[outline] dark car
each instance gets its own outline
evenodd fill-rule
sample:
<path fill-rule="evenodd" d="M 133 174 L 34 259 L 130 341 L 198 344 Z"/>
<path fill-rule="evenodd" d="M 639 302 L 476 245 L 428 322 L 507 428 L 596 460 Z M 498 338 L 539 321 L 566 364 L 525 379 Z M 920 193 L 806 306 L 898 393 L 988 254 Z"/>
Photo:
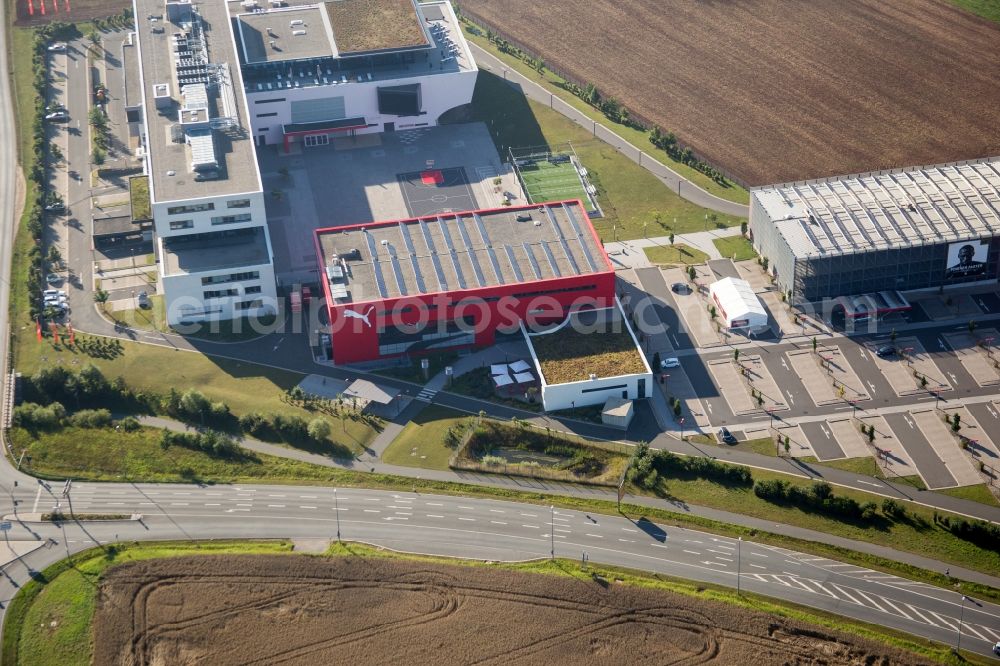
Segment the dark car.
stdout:
<path fill-rule="evenodd" d="M 671 289 L 674 293 L 681 294 L 690 294 L 691 290 L 690 286 L 684 283 L 675 283 L 671 285 Z"/>
<path fill-rule="evenodd" d="M 720 429 L 718 435 L 719 439 L 724 443 L 728 444 L 733 445 L 737 443 L 737 438 L 726 428 L 724 427 Z"/>
<path fill-rule="evenodd" d="M 896 354 L 896 348 L 892 345 L 885 345 L 876 349 L 876 355 L 881 358 L 886 358 L 892 356 Z"/>

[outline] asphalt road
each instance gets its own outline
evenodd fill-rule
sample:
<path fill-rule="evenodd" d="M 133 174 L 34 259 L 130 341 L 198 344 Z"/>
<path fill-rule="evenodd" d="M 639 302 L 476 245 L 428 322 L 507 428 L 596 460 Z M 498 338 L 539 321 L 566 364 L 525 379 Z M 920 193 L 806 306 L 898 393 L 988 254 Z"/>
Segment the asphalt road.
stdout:
<path fill-rule="evenodd" d="M 499 501 L 383 491 L 276 486 L 201 486 L 74 483 L 69 498 L 61 497 L 61 484 L 51 487 L 28 482 L 0 496 L 0 509 L 11 510 L 11 497 L 19 500 L 19 512 L 43 512 L 70 506 L 78 512 L 142 513 L 142 521 L 56 525 L 14 522 L 9 540 L 49 539 L 46 546 L 9 565 L 0 584 L 0 597 L 6 603 L 30 574 L 74 551 L 115 540 L 266 537 L 335 539 L 339 528 L 341 537 L 406 551 L 493 560 L 519 560 L 551 556 L 580 560 L 585 552 L 590 560 L 734 587 L 738 576 L 740 588 L 949 643 L 956 641 L 961 615 L 964 647 L 984 655 L 1000 637 L 1000 605 L 963 602 L 956 593 L 863 568 L 769 546 L 615 516 L 588 515 L 583 512 Z"/>

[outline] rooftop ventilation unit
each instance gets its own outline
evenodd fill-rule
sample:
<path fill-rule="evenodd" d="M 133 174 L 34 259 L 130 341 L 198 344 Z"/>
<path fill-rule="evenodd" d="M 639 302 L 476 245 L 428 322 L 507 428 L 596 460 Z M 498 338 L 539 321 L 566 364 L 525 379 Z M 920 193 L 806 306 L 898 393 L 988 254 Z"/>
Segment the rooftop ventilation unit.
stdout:
<path fill-rule="evenodd" d="M 294 28 L 295 27 L 303 26 L 304 25 L 304 21 L 300 19 L 295 19 L 290 21 L 290 27 Z"/>
<path fill-rule="evenodd" d="M 211 130 L 193 130 L 186 133 L 186 141 L 191 151 L 191 171 L 196 173 L 218 171 L 219 165 L 215 153 L 214 138 Z"/>
<path fill-rule="evenodd" d="M 293 36 L 303 36 L 307 34 L 305 30 L 294 30 L 292 33 Z"/>
<path fill-rule="evenodd" d="M 153 85 L 153 95 L 155 108 L 160 109 L 168 109 L 173 105 L 173 101 L 170 95 L 170 87 L 168 83 L 159 83 Z"/>

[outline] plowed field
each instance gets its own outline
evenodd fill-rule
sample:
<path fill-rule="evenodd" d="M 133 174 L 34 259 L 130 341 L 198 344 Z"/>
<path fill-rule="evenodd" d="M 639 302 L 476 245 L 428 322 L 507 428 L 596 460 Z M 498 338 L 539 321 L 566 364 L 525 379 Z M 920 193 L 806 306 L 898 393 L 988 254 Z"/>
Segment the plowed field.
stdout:
<path fill-rule="evenodd" d="M 699 154 L 752 185 L 1000 154 L 1000 57 L 1000 27 L 954 7 L 945 0 L 738 0 L 695 2 L 687 0 L 464 0 L 461 7 L 541 55 L 553 68 L 595 85 L 644 117 L 674 132 Z"/>
<path fill-rule="evenodd" d="M 392 560 L 269 556 L 177 557 L 132 563 L 110 570 L 102 580 L 94 626 L 95 665 L 259 664 L 533 664 L 820 664 L 915 664 L 920 660 L 886 647 L 759 613 L 670 593 L 543 575 Z"/>

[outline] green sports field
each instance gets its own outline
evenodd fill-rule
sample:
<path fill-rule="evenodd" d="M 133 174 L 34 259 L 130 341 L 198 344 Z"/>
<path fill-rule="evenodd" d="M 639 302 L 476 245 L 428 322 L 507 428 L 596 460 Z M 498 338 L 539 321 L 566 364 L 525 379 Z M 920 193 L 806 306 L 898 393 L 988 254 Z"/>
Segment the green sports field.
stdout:
<path fill-rule="evenodd" d="M 573 164 L 568 161 L 555 164 L 540 159 L 532 166 L 518 168 L 529 198 L 532 203 L 558 200 L 579 199 L 589 208 L 590 201 Z"/>

